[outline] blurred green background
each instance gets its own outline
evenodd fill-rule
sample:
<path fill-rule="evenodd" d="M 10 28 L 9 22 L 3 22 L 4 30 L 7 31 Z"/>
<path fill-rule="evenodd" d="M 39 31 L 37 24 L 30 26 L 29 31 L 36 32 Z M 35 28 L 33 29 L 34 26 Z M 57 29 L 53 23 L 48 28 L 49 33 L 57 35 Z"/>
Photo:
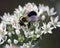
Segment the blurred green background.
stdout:
<path fill-rule="evenodd" d="M 18 8 L 18 5 L 24 6 L 26 3 L 31 2 L 32 3 L 33 2 L 38 5 L 39 3 L 42 4 L 48 5 L 50 7 L 54 7 L 56 9 L 54 10 L 58 12 L 57 13 L 60 17 L 60 0 L 0 0 L 0 15 L 1 17 L 4 13 L 4 12 L 8 13 L 9 12 L 11 14 L 13 14 L 13 10 L 14 12 L 15 8 Z M 53 32 L 53 34 L 49 34 L 43 35 L 42 40 L 39 40 L 35 47 L 36 48 L 60 48 L 60 28 L 57 27 L 56 29 L 52 30 Z"/>

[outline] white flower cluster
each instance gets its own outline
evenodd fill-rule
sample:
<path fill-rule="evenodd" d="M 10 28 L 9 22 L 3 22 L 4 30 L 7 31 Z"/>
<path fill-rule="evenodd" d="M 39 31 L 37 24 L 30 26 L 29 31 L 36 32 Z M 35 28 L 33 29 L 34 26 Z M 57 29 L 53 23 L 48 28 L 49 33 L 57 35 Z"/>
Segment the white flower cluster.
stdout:
<path fill-rule="evenodd" d="M 56 15 L 57 12 L 54 12 L 54 8 L 49 8 L 49 6 L 44 6 L 43 4 L 39 4 L 39 6 L 35 5 L 37 4 L 32 3 L 28 3 L 23 7 L 22 7 L 19 5 L 18 9 L 15 9 L 14 14 L 10 15 L 8 12 L 8 14 L 6 13 L 1 17 L 0 17 L 2 20 L 0 24 L 0 45 L 4 44 L 6 41 L 6 45 L 5 48 L 13 48 L 12 45 L 12 44 L 19 45 L 17 44 L 21 45 L 22 43 L 23 46 L 19 48 L 31 48 L 32 44 L 33 41 L 38 39 L 43 35 L 41 34 L 52 33 L 52 30 L 57 27 L 60 27 L 60 23 L 58 19 L 59 19 L 59 16 L 55 17 L 52 16 Z M 14 48 L 16 48 L 15 46 Z M 11 45 L 8 45 L 9 44 Z"/>

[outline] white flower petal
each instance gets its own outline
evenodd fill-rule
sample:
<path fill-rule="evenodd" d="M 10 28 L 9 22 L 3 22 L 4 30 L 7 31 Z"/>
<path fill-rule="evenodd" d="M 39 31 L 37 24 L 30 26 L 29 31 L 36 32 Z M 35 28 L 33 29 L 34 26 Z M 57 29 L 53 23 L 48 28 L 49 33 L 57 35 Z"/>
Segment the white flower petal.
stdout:
<path fill-rule="evenodd" d="M 57 16 L 54 21 L 55 22 L 57 22 L 59 17 L 60 16 Z"/>
<path fill-rule="evenodd" d="M 58 21 L 57 26 L 60 27 L 60 22 L 59 23 Z"/>
<path fill-rule="evenodd" d="M 48 31 L 48 33 L 52 34 L 52 31 Z"/>
<path fill-rule="evenodd" d="M 6 46 L 3 48 L 10 48 L 10 47 L 7 43 Z"/>
<path fill-rule="evenodd" d="M 17 44 L 18 42 L 18 40 L 14 39 L 14 44 Z"/>
<path fill-rule="evenodd" d="M 44 20 L 45 20 L 45 15 L 42 15 L 41 19 Z"/>
<path fill-rule="evenodd" d="M 12 42 L 11 39 L 8 39 L 8 43 L 10 44 Z"/>
<path fill-rule="evenodd" d="M 20 33 L 20 31 L 19 30 L 15 30 L 17 35 L 21 34 Z"/>

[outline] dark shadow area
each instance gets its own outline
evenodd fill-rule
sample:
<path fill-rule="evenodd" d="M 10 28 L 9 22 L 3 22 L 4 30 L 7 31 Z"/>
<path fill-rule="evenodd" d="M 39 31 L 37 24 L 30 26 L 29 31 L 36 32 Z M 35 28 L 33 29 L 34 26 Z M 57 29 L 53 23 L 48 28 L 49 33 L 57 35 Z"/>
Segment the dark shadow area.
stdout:
<path fill-rule="evenodd" d="M 14 10 L 16 10 L 14 9 L 18 7 L 18 5 L 24 6 L 26 3 L 31 2 L 32 3 L 33 2 L 38 5 L 39 3 L 42 4 L 44 3 L 45 5 L 49 5 L 50 7 L 54 5 L 55 4 L 51 4 L 54 3 L 48 0 L 0 0 L 0 15 L 3 15 L 5 13 L 3 12 L 8 12 L 13 13 Z"/>

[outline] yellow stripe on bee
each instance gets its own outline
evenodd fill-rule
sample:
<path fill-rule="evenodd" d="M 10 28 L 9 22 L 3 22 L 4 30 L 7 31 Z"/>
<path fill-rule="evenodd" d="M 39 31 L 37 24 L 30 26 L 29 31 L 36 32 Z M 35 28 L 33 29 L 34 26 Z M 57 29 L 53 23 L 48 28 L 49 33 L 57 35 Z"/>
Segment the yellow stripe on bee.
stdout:
<path fill-rule="evenodd" d="M 19 20 L 22 20 L 22 18 L 26 18 L 27 20 L 28 16 L 21 16 Z"/>
<path fill-rule="evenodd" d="M 28 22 L 24 22 L 25 25 L 28 25 Z"/>
<path fill-rule="evenodd" d="M 29 17 L 27 16 L 23 16 L 27 19 Z"/>

